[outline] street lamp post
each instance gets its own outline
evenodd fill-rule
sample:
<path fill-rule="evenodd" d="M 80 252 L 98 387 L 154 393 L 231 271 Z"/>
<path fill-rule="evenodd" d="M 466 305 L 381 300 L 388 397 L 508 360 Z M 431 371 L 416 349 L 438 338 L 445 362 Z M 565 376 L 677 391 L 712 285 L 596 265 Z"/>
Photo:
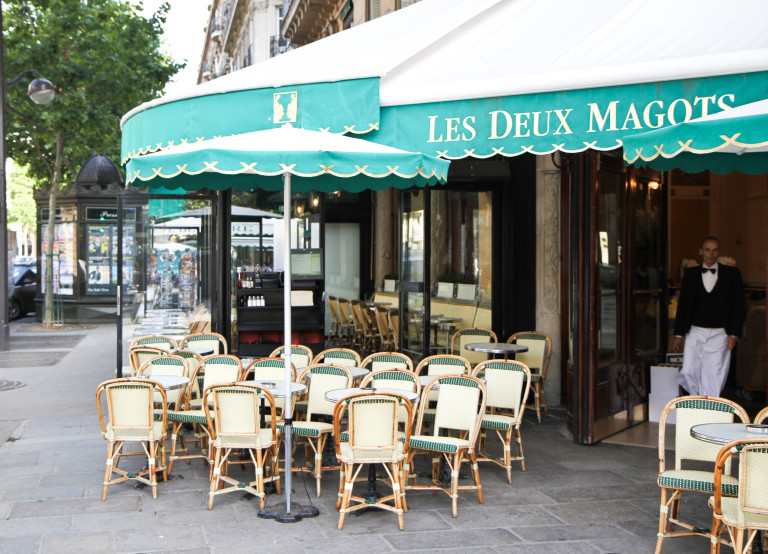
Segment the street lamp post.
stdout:
<path fill-rule="evenodd" d="M 9 335 L 8 321 L 9 317 L 9 286 L 11 279 L 9 268 L 7 219 L 6 176 L 5 111 L 6 95 L 6 89 L 16 84 L 24 74 L 31 73 L 34 78 L 29 85 L 27 93 L 31 100 L 42 105 L 50 103 L 55 95 L 55 88 L 47 79 L 42 79 L 36 71 L 32 69 L 23 71 L 10 81 L 5 82 L 4 53 L 2 12 L 0 9 L 0 351 L 8 351 Z"/>

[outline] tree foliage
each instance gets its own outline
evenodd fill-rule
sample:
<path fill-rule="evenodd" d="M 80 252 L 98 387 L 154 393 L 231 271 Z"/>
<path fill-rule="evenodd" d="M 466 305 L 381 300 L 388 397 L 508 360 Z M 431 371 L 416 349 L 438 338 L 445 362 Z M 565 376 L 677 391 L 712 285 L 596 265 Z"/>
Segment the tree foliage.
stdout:
<path fill-rule="evenodd" d="M 85 159 L 94 153 L 101 153 L 116 161 L 120 159 L 120 117 L 134 107 L 159 96 L 166 83 L 183 66 L 175 63 L 161 50 L 162 28 L 168 8 L 167 2 L 150 18 L 144 18 L 127 2 L 120 0 L 13 0 L 3 5 L 6 82 L 24 70 L 35 69 L 58 89 L 54 102 L 44 107 L 31 102 L 26 95 L 27 78 L 23 77 L 17 86 L 10 87 L 7 92 L 7 144 L 9 157 L 29 167 L 30 175 L 39 182 L 53 183 L 56 134 L 64 138 L 64 157 L 60 184 L 71 182 Z"/>
<path fill-rule="evenodd" d="M 34 232 L 36 221 L 36 212 L 35 201 L 33 195 L 33 191 L 37 184 L 28 176 L 28 168 L 14 163 L 12 171 L 7 173 L 7 217 L 8 223 L 21 223 L 26 232 Z"/>

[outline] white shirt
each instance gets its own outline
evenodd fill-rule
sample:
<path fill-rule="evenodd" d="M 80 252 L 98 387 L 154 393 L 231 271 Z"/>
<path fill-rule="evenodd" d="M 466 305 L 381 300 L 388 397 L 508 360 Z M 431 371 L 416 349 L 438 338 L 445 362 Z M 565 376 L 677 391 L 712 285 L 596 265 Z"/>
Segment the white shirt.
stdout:
<path fill-rule="evenodd" d="M 703 284 L 705 288 L 708 293 L 712 291 L 717 281 L 717 278 L 719 266 L 717 262 L 711 267 L 715 269 L 715 273 L 708 271 L 702 271 L 702 276 Z M 702 265 L 703 269 L 707 266 Z"/>

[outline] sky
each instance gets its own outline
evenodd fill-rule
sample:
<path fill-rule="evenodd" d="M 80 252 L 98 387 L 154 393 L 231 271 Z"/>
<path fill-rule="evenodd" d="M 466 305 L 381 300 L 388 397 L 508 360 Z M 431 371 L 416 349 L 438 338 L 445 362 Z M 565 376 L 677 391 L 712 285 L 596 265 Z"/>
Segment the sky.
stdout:
<path fill-rule="evenodd" d="M 165 88 L 165 93 L 195 85 L 205 37 L 205 28 L 208 22 L 209 6 L 213 0 L 168 0 L 171 6 L 164 28 L 164 35 L 165 49 L 177 63 L 187 61 L 187 67 L 179 72 Z M 131 0 L 134 5 L 143 5 L 142 13 L 147 17 L 154 13 L 164 0 Z"/>

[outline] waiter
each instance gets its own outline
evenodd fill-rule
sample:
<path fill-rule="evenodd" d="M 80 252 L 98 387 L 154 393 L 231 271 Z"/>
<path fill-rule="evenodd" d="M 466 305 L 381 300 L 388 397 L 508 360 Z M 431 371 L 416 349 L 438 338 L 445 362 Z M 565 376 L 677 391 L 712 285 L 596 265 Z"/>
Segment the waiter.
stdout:
<path fill-rule="evenodd" d="M 717 262 L 720 251 L 719 239 L 710 235 L 703 239 L 699 252 L 703 260 L 703 265 L 685 269 L 675 321 L 675 338 L 672 349 L 678 353 L 685 334 L 683 366 L 678 375 L 678 384 L 691 395 L 719 396 L 728 374 L 731 353 L 742 330 L 746 314 L 743 283 L 739 268 L 722 265 Z"/>

